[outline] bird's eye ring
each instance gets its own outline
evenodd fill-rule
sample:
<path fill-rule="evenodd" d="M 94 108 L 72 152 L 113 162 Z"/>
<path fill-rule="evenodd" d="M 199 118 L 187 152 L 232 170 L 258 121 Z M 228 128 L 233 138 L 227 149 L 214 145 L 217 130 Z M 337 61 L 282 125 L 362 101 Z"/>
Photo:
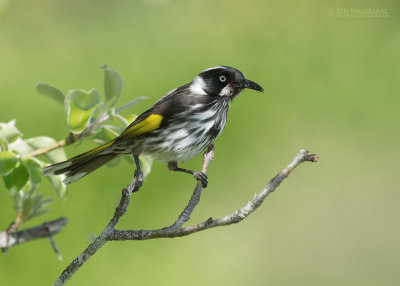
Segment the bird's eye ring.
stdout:
<path fill-rule="evenodd" d="M 221 82 L 225 82 L 226 81 L 226 77 L 222 75 L 221 75 L 219 79 L 220 79 Z"/>

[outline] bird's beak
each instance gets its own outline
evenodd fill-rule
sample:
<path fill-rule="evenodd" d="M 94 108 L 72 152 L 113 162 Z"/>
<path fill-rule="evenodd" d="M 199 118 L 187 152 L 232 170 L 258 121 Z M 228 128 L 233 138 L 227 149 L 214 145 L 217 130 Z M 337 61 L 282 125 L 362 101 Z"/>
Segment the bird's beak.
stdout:
<path fill-rule="evenodd" d="M 238 87 L 242 88 L 246 88 L 256 90 L 262 92 L 264 92 L 264 89 L 258 84 L 250 80 L 245 79 L 244 81 L 240 83 Z"/>

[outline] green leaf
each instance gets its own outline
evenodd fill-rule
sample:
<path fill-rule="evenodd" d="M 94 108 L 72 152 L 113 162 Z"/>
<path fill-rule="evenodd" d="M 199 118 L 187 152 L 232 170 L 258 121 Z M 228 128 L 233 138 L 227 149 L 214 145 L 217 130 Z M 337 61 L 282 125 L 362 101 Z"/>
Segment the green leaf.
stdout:
<path fill-rule="evenodd" d="M 14 208 L 17 213 L 18 213 L 22 212 L 23 208 L 23 206 L 24 200 L 26 195 L 24 191 L 20 190 L 19 191 L 12 193 L 12 194 L 14 201 Z"/>
<path fill-rule="evenodd" d="M 22 189 L 24 185 L 28 182 L 29 178 L 29 173 L 27 169 L 24 165 L 24 164 L 19 163 L 14 169 L 11 173 L 6 176 L 3 177 L 4 182 L 7 189 L 12 193 L 17 192 Z"/>
<path fill-rule="evenodd" d="M 32 197 L 32 204 L 33 204 L 31 213 L 30 214 L 29 219 L 37 216 L 42 215 L 50 211 L 48 208 L 45 208 L 54 201 L 53 200 L 52 198 L 44 198 L 43 194 L 34 194 Z"/>
<path fill-rule="evenodd" d="M 114 99 L 110 106 L 112 106 L 115 104 L 119 97 L 123 87 L 123 82 L 122 78 L 119 73 L 113 70 L 108 68 L 105 64 L 102 68 L 104 71 L 104 84 L 105 102 L 106 104 L 110 101 Z"/>
<path fill-rule="evenodd" d="M 58 102 L 62 104 L 64 104 L 65 96 L 63 93 L 63 92 L 56 88 L 45 83 L 39 82 L 38 84 L 37 82 L 36 88 L 37 92 L 41 94 L 49 97 Z"/>
<path fill-rule="evenodd" d="M 22 221 L 26 221 L 30 218 L 33 211 L 33 201 L 31 197 L 28 196 L 24 198 L 22 206 Z"/>
<path fill-rule="evenodd" d="M 135 99 L 117 108 L 116 107 L 116 112 L 118 113 L 131 107 L 148 98 L 149 97 L 144 96 L 140 96 Z"/>
<path fill-rule="evenodd" d="M 101 130 L 101 134 L 102 132 L 105 136 L 103 137 L 108 141 L 109 141 L 115 138 L 119 135 L 119 132 L 114 128 L 111 126 L 103 126 Z"/>
<path fill-rule="evenodd" d="M 22 135 L 15 126 L 15 120 L 11 120 L 9 123 L 0 122 L 0 136 L 5 139 L 9 143 L 13 142 L 17 139 Z"/>
<path fill-rule="evenodd" d="M 68 102 L 68 115 L 67 122 L 69 130 L 73 133 L 80 133 L 84 130 L 88 123 L 91 117 L 93 110 L 94 109 L 86 111 L 85 111 L 75 106 L 72 102 Z"/>
<path fill-rule="evenodd" d="M 32 214 L 31 218 L 43 215 L 51 211 L 50 209 L 46 208 L 41 208 L 40 210 L 36 211 Z"/>
<path fill-rule="evenodd" d="M 42 171 L 42 167 L 38 160 L 34 158 L 28 158 L 24 160 L 25 166 L 27 167 L 30 177 L 31 182 L 35 185 L 40 183 L 42 179 L 43 172 Z"/>
<path fill-rule="evenodd" d="M 9 149 L 17 152 L 21 155 L 30 153 L 30 152 L 34 151 L 34 147 L 33 149 L 26 141 L 21 138 L 16 139 L 13 143 L 9 144 Z"/>
<path fill-rule="evenodd" d="M 98 104 L 100 103 L 100 95 L 98 90 L 97 89 L 93 89 L 89 91 L 79 90 L 73 90 L 69 91 L 67 96 L 70 101 L 78 108 L 85 111 L 89 111 L 90 110 Z"/>
<path fill-rule="evenodd" d="M 55 144 L 56 140 L 50 137 L 43 136 L 40 136 L 36 137 L 30 138 L 26 140 L 26 143 L 34 149 L 41 149 L 49 147 Z M 63 148 L 59 148 L 49 152 L 45 155 L 51 163 L 56 163 L 61 161 L 65 161 L 67 159 L 66 156 L 65 151 Z"/>
<path fill-rule="evenodd" d="M 64 175 L 59 175 L 55 176 L 47 176 L 48 179 L 58 195 L 61 200 L 64 201 L 68 193 L 67 189 L 67 185 L 62 182 L 65 177 Z"/>
<path fill-rule="evenodd" d="M 134 121 L 137 117 L 137 115 L 133 114 L 131 114 L 125 117 L 127 120 L 129 124 L 133 123 Z"/>
<path fill-rule="evenodd" d="M 15 154 L 11 152 L 7 151 L 3 151 L 5 152 L 0 152 L 0 176 L 5 176 L 9 174 L 10 174 L 17 164 L 19 160 Z"/>
<path fill-rule="evenodd" d="M 28 181 L 22 189 L 25 193 L 29 195 L 33 194 L 40 184 L 33 184 L 29 179 Z"/>
<path fill-rule="evenodd" d="M 36 137 L 33 137 L 26 140 L 27 144 L 36 150 L 37 149 L 41 149 L 49 147 L 55 144 L 57 142 L 53 138 L 45 136 L 40 136 Z"/>
<path fill-rule="evenodd" d="M 100 102 L 100 95 L 97 89 L 93 89 L 87 92 L 83 90 L 74 90 L 70 91 L 67 95 L 68 100 L 67 105 L 67 111 L 68 115 L 67 122 L 69 130 L 74 133 L 80 133 L 84 130 L 91 118 L 93 112 Z"/>
<path fill-rule="evenodd" d="M 59 149 L 55 149 L 52 151 L 47 153 L 46 156 L 51 163 L 56 163 L 67 160 L 67 157 L 64 149 L 62 148 L 57 148 Z"/>
<path fill-rule="evenodd" d="M 53 202 L 53 198 L 44 198 L 43 194 L 35 194 L 29 195 L 23 194 L 16 198 L 19 200 L 18 203 L 15 208 L 22 212 L 22 221 L 26 222 L 28 220 L 34 217 L 47 213 L 50 209 L 46 208 L 49 204 Z"/>
<path fill-rule="evenodd" d="M 113 121 L 115 123 L 120 126 L 124 127 L 124 128 L 128 126 L 129 124 L 129 123 L 126 118 L 116 113 L 114 108 L 110 108 L 108 111 L 108 114 Z"/>
<path fill-rule="evenodd" d="M 99 143 L 99 144 L 103 144 L 117 137 L 120 133 L 120 131 L 116 128 L 114 126 L 106 125 L 105 125 L 98 129 L 98 130 L 94 137 L 95 141 Z"/>
<path fill-rule="evenodd" d="M 0 151 L 8 151 L 8 147 L 7 140 L 2 136 L 0 136 Z"/>

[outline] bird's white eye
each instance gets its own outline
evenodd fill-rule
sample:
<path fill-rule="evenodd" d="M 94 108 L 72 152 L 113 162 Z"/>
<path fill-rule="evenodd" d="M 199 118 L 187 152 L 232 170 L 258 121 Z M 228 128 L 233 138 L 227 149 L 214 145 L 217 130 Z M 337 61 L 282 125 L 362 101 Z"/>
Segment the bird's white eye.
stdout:
<path fill-rule="evenodd" d="M 225 82 L 226 81 L 226 77 L 222 75 L 221 75 L 219 79 L 220 79 L 221 82 Z"/>

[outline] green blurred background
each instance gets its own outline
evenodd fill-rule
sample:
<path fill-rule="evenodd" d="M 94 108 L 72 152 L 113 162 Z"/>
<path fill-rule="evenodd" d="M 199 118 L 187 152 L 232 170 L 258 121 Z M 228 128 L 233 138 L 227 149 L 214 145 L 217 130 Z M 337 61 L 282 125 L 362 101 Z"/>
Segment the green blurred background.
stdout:
<path fill-rule="evenodd" d="M 134 108 L 135 113 L 142 112 L 169 90 L 191 81 L 202 69 L 217 65 L 232 65 L 265 88 L 264 95 L 248 90 L 233 102 L 225 131 L 216 143 L 216 156 L 209 169 L 210 183 L 191 219 L 191 223 L 224 215 L 242 206 L 291 160 L 298 150 L 305 148 L 320 155 L 320 163 L 302 165 L 267 199 L 262 207 L 240 224 L 206 231 L 183 238 L 128 242 L 113 242 L 105 245 L 72 279 L 68 285 L 244 285 L 400 285 L 400 247 L 398 161 L 400 153 L 399 115 L 400 49 L 398 1 L 294 1 L 160 1 L 53 0 L 23 1 L 0 0 L 0 122 L 17 118 L 17 126 L 27 138 L 44 134 L 60 140 L 67 135 L 65 111 L 58 104 L 36 93 L 35 82 L 44 81 L 65 91 L 75 88 L 102 88 L 102 65 L 106 63 L 122 75 L 126 83 L 119 104 L 144 94 L 150 98 Z M 69 219 L 67 227 L 54 238 L 65 259 L 58 261 L 47 240 L 39 240 L 11 248 L 6 256 L 0 254 L 0 285 L 50 285 L 71 260 L 83 250 L 92 236 L 102 231 L 112 214 L 121 188 L 130 181 L 133 170 L 126 162 L 115 168 L 103 168 L 71 186 L 69 196 L 64 204 L 58 200 L 52 205 L 53 212 L 28 222 L 27 227 L 64 216 Z M 156 162 L 141 191 L 135 195 L 128 211 L 119 224 L 119 228 L 159 228 L 171 223 L 186 204 L 193 190 L 194 182 L 190 176 L 169 172 L 164 164 Z M 335 17 L 332 8 L 386 8 L 390 16 L 386 18 Z M 0 194 L 0 229 L 6 229 L 14 217 L 11 198 L 1 185 Z M 73 156 L 93 145 L 86 143 L 67 149 L 68 156 Z M 184 164 L 187 168 L 200 169 L 201 156 Z M 54 191 L 47 182 L 38 190 L 55 197 Z"/>

